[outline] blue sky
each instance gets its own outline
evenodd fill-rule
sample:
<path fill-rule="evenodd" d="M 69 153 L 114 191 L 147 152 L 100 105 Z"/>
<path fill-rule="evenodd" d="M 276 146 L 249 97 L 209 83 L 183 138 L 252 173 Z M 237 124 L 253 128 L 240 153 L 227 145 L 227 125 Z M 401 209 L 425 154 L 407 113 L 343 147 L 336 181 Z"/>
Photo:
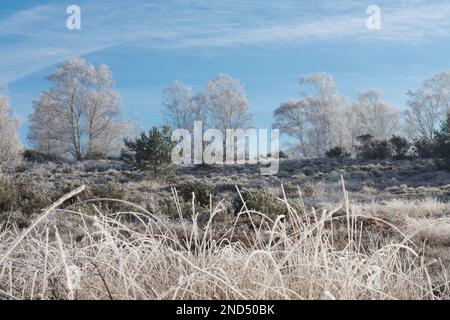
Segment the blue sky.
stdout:
<path fill-rule="evenodd" d="M 112 0 L 96 1 L 78 0 L 64 1 L 2 0 L 0 4 L 0 81 L 8 83 L 9 93 L 15 112 L 22 120 L 21 138 L 26 142 L 27 116 L 32 110 L 32 102 L 50 84 L 43 78 L 52 71 L 57 63 L 74 56 L 81 56 L 93 64 L 106 63 L 112 69 L 117 89 L 122 97 L 124 115 L 146 127 L 161 121 L 161 99 L 163 89 L 176 80 L 180 80 L 201 91 L 207 81 L 224 72 L 243 82 L 257 128 L 269 128 L 272 121 L 272 112 L 281 102 L 298 97 L 298 78 L 314 72 L 327 72 L 333 76 L 340 91 L 350 101 L 355 99 L 358 91 L 376 88 L 382 91 L 386 100 L 401 109 L 405 107 L 406 91 L 417 87 L 427 77 L 443 69 L 449 69 L 450 57 L 450 1 L 403 0 L 397 1 L 343 1 L 339 0 L 319 1 L 252 1 L 240 0 L 216 1 L 208 0 L 120 1 Z M 66 7 L 72 4 L 80 5 L 82 16 L 81 30 L 67 30 L 66 25 Z M 369 5 L 378 5 L 381 10 L 381 30 L 370 30 L 365 26 L 368 15 L 365 11 Z"/>

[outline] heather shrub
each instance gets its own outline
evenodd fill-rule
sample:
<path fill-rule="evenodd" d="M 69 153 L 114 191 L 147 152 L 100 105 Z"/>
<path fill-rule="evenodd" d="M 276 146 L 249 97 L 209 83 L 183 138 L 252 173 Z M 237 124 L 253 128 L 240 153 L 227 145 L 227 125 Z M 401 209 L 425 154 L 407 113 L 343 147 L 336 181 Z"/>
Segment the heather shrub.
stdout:
<path fill-rule="evenodd" d="M 278 158 L 281 159 L 288 159 L 289 157 L 289 155 L 283 151 L 281 150 L 279 150 L 278 154 Z M 268 152 L 270 153 L 267 153 L 267 157 L 272 157 L 272 153 Z M 246 159 L 248 159 L 248 154 L 246 154 Z"/>
<path fill-rule="evenodd" d="M 12 184 L 7 178 L 0 175 L 0 213 L 12 210 L 14 207 L 14 203 L 15 197 Z"/>
<path fill-rule="evenodd" d="M 293 184 L 288 181 L 284 183 L 283 186 L 284 191 L 287 197 L 294 197 L 298 196 L 298 187 L 293 185 Z"/>
<path fill-rule="evenodd" d="M 434 140 L 425 138 L 420 138 L 422 139 L 418 139 L 413 142 L 413 151 L 415 156 L 422 159 L 428 159 L 433 157 L 435 153 L 436 148 L 436 144 Z"/>
<path fill-rule="evenodd" d="M 186 201 L 190 203 L 192 200 L 192 194 L 195 193 L 195 204 L 202 206 L 209 206 L 210 202 L 210 195 L 214 196 L 215 190 L 214 186 L 210 183 L 204 180 L 200 180 L 194 179 L 196 180 L 191 180 L 185 181 L 180 184 L 176 187 L 178 194 Z"/>
<path fill-rule="evenodd" d="M 55 181 L 54 186 L 55 190 L 55 199 L 57 199 L 68 193 L 73 190 L 80 186 L 80 184 L 72 181 Z M 86 199 L 90 197 L 90 195 L 89 191 L 85 189 L 85 190 L 77 195 L 77 196 L 70 199 L 65 202 L 67 204 L 72 204 L 78 202 L 79 200 Z"/>
<path fill-rule="evenodd" d="M 41 212 L 41 210 L 49 206 L 52 202 L 51 196 L 44 191 L 41 186 L 40 186 L 29 177 L 21 177 L 13 179 L 4 177 L 0 177 L 0 213 L 2 221 L 7 220 L 18 224 L 20 226 L 25 228 L 33 215 Z M 8 213 L 14 212 L 13 216 Z"/>
<path fill-rule="evenodd" d="M 94 160 L 92 159 L 81 162 L 81 164 L 85 172 L 104 172 L 109 170 L 114 167 L 113 162 L 104 160 Z"/>
<path fill-rule="evenodd" d="M 72 205 L 85 200 L 94 199 L 108 199 L 127 200 L 127 193 L 124 185 L 114 180 L 100 184 L 88 183 L 86 189 L 75 197 L 65 202 L 68 205 Z M 80 186 L 80 183 L 67 181 L 57 181 L 54 185 L 57 196 L 55 199 L 60 197 Z M 111 210 L 113 209 L 118 211 L 127 208 L 127 206 L 118 202 L 104 201 L 105 202 L 99 201 L 96 205 L 106 210 Z"/>
<path fill-rule="evenodd" d="M 315 188 L 314 184 L 309 181 L 308 181 L 302 185 L 300 189 L 301 189 L 302 197 L 307 198 L 311 198 L 315 196 L 317 192 L 316 188 Z"/>
<path fill-rule="evenodd" d="M 40 163 L 51 162 L 61 162 L 62 158 L 55 155 L 49 154 L 44 153 L 36 150 L 28 149 L 26 149 L 22 151 L 22 156 L 23 160 L 27 161 Z"/>
<path fill-rule="evenodd" d="M 395 135 L 394 135 L 389 139 L 389 143 L 392 149 L 392 155 L 394 159 L 398 159 L 398 160 L 407 158 L 407 154 L 411 146 L 411 144 L 406 138 Z"/>
<path fill-rule="evenodd" d="M 368 135 L 359 136 L 358 139 L 361 144 L 355 147 L 356 153 L 357 158 L 361 159 L 370 160 L 380 160 L 388 158 L 392 156 L 392 151 L 391 146 L 387 140 L 380 140 L 374 139 L 371 135 L 367 134 Z"/>
<path fill-rule="evenodd" d="M 106 198 L 124 200 L 126 199 L 126 190 L 124 185 L 117 182 L 118 181 L 112 180 L 114 181 L 109 181 L 103 184 L 95 185 L 89 188 L 90 193 L 92 197 L 97 198 Z"/>
<path fill-rule="evenodd" d="M 49 206 L 52 202 L 52 197 L 43 190 L 41 186 L 30 177 L 20 177 L 14 182 L 14 186 L 16 195 L 16 204 L 21 212 L 26 215 L 31 215 L 37 213 Z"/>
<path fill-rule="evenodd" d="M 351 155 L 352 154 L 348 151 L 347 151 L 345 147 L 341 147 L 337 146 L 339 147 L 335 147 L 327 151 L 325 154 L 328 158 L 338 158 L 336 159 L 349 158 Z"/>
<path fill-rule="evenodd" d="M 439 131 L 435 132 L 435 137 L 436 147 L 435 152 L 436 160 L 436 164 L 441 168 L 446 170 L 450 170 L 450 114 L 447 114 L 446 121 L 442 122 L 441 127 Z"/>
<path fill-rule="evenodd" d="M 175 218 L 178 216 L 177 207 L 175 202 L 172 196 L 167 195 L 163 195 L 158 201 L 158 209 L 159 213 L 170 218 Z M 182 202 L 181 200 L 180 203 Z"/>
<path fill-rule="evenodd" d="M 247 208 L 247 209 L 260 212 L 270 217 L 275 217 L 279 215 L 285 215 L 288 213 L 286 205 L 281 201 L 276 198 L 279 197 L 272 192 L 266 189 L 256 189 L 250 188 L 240 190 L 240 192 Z M 244 205 L 240 196 L 235 196 L 232 203 L 232 207 L 234 208 L 234 213 L 237 214 L 240 212 Z"/>
<path fill-rule="evenodd" d="M 157 212 L 162 215 L 170 219 L 175 220 L 179 222 L 180 214 L 183 220 L 191 222 L 193 218 L 193 213 L 194 211 L 196 216 L 195 218 L 198 223 L 203 224 L 207 222 L 210 216 L 210 204 L 200 204 L 199 202 L 195 202 L 193 208 L 192 203 L 192 198 L 188 201 L 184 199 L 178 194 L 176 204 L 173 194 L 166 194 L 158 199 L 157 206 Z M 177 202 L 180 205 L 177 208 Z"/>
<path fill-rule="evenodd" d="M 125 186 L 117 181 L 113 180 L 102 184 L 90 185 L 87 189 L 87 193 L 84 198 L 93 199 L 108 199 L 123 200 L 127 200 L 127 194 Z M 129 210 L 130 208 L 126 203 L 122 203 L 117 201 L 102 201 L 96 205 L 106 211 L 116 212 Z"/>

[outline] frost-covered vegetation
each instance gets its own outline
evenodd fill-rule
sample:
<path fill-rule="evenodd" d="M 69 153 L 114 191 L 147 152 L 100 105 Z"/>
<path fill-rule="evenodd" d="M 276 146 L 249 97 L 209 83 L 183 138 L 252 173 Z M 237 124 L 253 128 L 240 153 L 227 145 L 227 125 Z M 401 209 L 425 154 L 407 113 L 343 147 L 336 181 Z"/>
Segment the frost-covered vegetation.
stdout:
<path fill-rule="evenodd" d="M 39 163 L 25 162 L 4 171 L 0 183 L 1 230 L 0 235 L 0 297 L 14 299 L 172 299 L 241 299 L 245 298 L 306 299 L 447 299 L 450 292 L 448 286 L 450 207 L 448 203 L 450 172 L 438 170 L 433 160 L 400 160 L 366 161 L 351 159 L 295 160 L 282 160 L 278 176 L 260 176 L 257 166 L 211 167 L 180 167 L 175 171 L 157 179 L 150 173 L 136 172 L 121 161 L 93 160 L 74 163 Z M 55 208 L 52 204 L 81 185 L 86 185 Z"/>
<path fill-rule="evenodd" d="M 382 99 L 381 93 L 372 89 L 359 94 L 356 102 L 348 102 L 338 92 L 331 76 L 320 73 L 301 78 L 301 98 L 283 103 L 274 111 L 274 125 L 292 143 L 282 151 L 278 174 L 270 176 L 260 176 L 260 165 L 174 165 L 171 161 L 171 128 L 192 130 L 193 121 L 203 121 L 204 128 L 213 127 L 223 133 L 228 128 L 249 128 L 252 119 L 243 84 L 227 75 L 220 75 L 208 82 L 204 90 L 195 93 L 188 85 L 176 82 L 164 91 L 163 103 L 165 122 L 135 136 L 130 133 L 131 126 L 120 117 L 120 96 L 115 90 L 111 72 L 105 65 L 95 67 L 80 58 L 62 62 L 48 78 L 53 86 L 37 99 L 30 120 L 29 137 L 31 149 L 23 149 L 17 136 L 18 123 L 5 93 L 0 94 L 0 299 L 263 299 L 449 299 L 450 167 L 450 72 L 443 71 L 428 79 L 417 90 L 408 92 L 407 110 L 402 113 Z"/>

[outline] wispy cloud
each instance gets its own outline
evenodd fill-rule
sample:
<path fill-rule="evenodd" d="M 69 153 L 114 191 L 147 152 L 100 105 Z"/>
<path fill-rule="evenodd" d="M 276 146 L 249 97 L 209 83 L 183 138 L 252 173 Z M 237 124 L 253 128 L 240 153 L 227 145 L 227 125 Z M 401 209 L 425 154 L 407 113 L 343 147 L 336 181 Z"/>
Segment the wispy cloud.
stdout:
<path fill-rule="evenodd" d="M 38 6 L 16 12 L 0 22 L 0 77 L 8 81 L 13 81 L 71 56 L 82 55 L 125 43 L 153 48 L 176 48 L 232 46 L 263 44 L 291 44 L 318 41 L 369 41 L 412 42 L 417 43 L 434 38 L 448 38 L 450 34 L 450 3 L 439 1 L 407 1 L 395 3 L 380 1 L 382 24 L 382 30 L 371 31 L 366 28 L 366 10 L 368 3 L 357 1 L 324 1 L 317 3 L 282 0 L 270 2 L 234 0 L 224 2 L 205 0 L 186 1 L 182 0 L 146 2 L 138 1 L 121 2 L 112 0 L 93 5 L 91 1 L 79 0 L 82 11 L 82 31 L 70 31 L 65 28 L 65 5 L 53 4 Z"/>

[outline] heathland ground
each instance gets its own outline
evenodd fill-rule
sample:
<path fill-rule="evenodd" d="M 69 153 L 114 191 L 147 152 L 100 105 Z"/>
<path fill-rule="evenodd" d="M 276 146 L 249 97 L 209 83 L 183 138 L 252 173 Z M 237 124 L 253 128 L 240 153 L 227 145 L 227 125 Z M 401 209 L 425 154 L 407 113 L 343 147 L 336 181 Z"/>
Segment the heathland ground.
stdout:
<path fill-rule="evenodd" d="M 281 159 L 278 175 L 260 176 L 258 166 L 181 166 L 155 179 L 151 174 L 134 170 L 121 161 L 107 160 L 72 162 L 25 162 L 3 170 L 0 182 L 0 201 L 2 224 L 0 239 L 0 295 L 4 298 L 73 299 L 113 299 L 206 298 L 349 299 L 377 298 L 382 299 L 436 299 L 449 298 L 448 277 L 450 260 L 449 221 L 450 173 L 438 169 L 432 160 L 395 160 L 367 161 L 348 159 Z M 86 186 L 57 207 L 45 212 L 56 200 L 81 186 Z"/>

